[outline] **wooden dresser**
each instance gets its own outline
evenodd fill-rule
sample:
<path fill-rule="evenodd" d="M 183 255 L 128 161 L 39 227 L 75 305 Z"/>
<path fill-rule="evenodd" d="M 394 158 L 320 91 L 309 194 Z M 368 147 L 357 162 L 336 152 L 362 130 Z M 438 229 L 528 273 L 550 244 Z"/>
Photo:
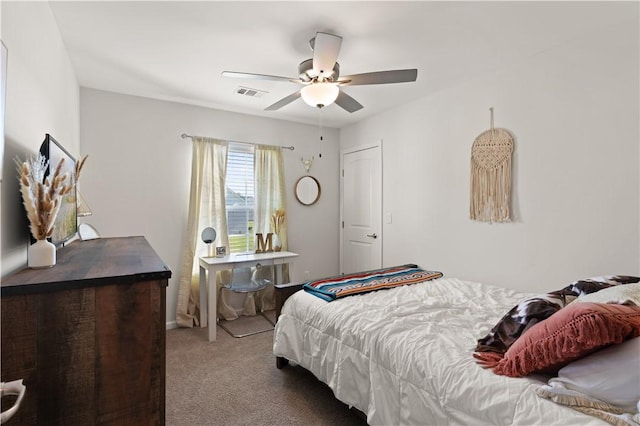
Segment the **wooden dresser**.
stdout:
<path fill-rule="evenodd" d="M 26 393 L 20 409 L 6 425 L 91 425 L 114 424 L 161 425 L 165 423 L 165 322 L 166 289 L 171 273 L 144 237 L 125 237 L 73 242 L 58 250 L 56 267 L 45 269 L 25 269 L 1 280 L 1 380 L 5 382 L 24 378 Z"/>

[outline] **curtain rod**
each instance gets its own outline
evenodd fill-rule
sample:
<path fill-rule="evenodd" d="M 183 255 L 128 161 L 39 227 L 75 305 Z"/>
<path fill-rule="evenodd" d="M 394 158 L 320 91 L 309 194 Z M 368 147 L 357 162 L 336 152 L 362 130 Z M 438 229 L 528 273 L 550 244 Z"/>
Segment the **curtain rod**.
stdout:
<path fill-rule="evenodd" d="M 182 140 L 183 139 L 189 138 L 193 140 L 194 136 L 189 135 L 185 133 L 184 132 L 181 136 Z M 251 143 L 247 142 L 231 141 L 228 142 L 236 143 L 252 145 L 261 145 L 259 144 Z M 280 148 L 285 149 L 292 150 L 292 151 L 296 148 L 293 146 L 279 146 Z M 275 145 L 270 145 L 273 146 Z"/>

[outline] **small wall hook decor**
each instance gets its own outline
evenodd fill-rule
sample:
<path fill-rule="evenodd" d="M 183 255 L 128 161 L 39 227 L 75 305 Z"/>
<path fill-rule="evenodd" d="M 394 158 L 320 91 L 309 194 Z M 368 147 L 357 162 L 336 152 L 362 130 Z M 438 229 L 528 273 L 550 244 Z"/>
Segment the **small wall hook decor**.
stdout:
<path fill-rule="evenodd" d="M 303 164 L 305 168 L 306 173 L 308 174 L 310 171 L 311 166 L 313 161 L 315 158 L 313 155 L 312 157 L 308 159 L 303 159 L 305 158 L 301 157 L 301 161 Z"/>

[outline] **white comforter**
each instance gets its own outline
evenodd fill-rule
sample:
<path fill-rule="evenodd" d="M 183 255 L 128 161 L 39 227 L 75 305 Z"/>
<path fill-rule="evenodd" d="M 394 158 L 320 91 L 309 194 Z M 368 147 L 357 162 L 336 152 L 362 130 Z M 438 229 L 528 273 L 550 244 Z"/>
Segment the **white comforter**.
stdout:
<path fill-rule="evenodd" d="M 304 367 L 329 386 L 339 400 L 364 412 L 370 425 L 570 425 L 607 424 L 600 420 L 538 397 L 532 387 L 545 383 L 547 378 L 542 376 L 517 379 L 497 375 L 476 365 L 472 356 L 477 339 L 485 335 L 502 316 L 519 301 L 530 294 L 456 279 L 442 278 L 437 280 L 326 302 L 301 290 L 288 299 L 278 320 L 274 336 L 274 353 Z"/>

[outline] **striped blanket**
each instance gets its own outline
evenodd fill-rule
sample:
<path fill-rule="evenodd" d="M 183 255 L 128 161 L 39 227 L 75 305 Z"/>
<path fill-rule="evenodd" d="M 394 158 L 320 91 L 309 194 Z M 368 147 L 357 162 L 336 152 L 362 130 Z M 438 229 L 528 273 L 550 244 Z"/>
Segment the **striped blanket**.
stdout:
<path fill-rule="evenodd" d="M 331 301 L 348 296 L 405 285 L 413 284 L 439 278 L 443 276 L 442 272 L 424 270 L 412 264 L 398 266 L 322 279 L 309 282 L 303 285 L 304 290 L 318 297 L 327 301 Z"/>

